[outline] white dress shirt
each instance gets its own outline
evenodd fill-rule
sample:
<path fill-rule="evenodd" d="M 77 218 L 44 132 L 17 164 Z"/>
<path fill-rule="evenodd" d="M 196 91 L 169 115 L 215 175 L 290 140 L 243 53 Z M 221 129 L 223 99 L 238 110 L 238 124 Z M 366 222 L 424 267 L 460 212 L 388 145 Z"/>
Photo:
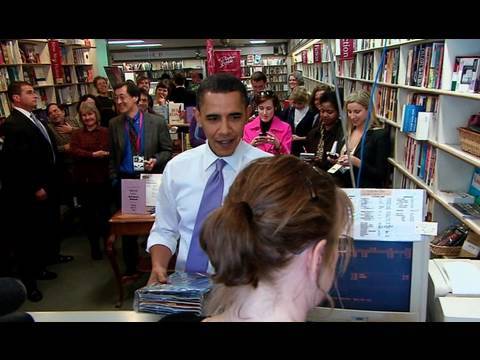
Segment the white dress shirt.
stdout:
<path fill-rule="evenodd" d="M 294 123 L 295 129 L 301 121 L 305 116 L 307 113 L 309 109 L 308 105 L 302 109 L 300 110 L 295 108 L 294 117 Z"/>
<path fill-rule="evenodd" d="M 196 219 L 204 189 L 209 178 L 215 169 L 214 163 L 219 157 L 212 152 L 207 143 L 182 153 L 178 155 L 168 162 L 164 170 L 157 200 L 155 222 L 148 237 L 147 248 L 148 253 L 153 245 L 161 244 L 169 248 L 172 254 L 176 252 L 178 238 L 180 241 L 175 270 L 184 271 L 189 248 Z M 222 158 L 227 163 L 223 169 L 224 184 L 223 199 L 227 195 L 230 187 L 238 173 L 252 160 L 272 155 L 241 141 L 232 156 Z M 207 272 L 212 273 L 214 269 L 210 263 Z"/>

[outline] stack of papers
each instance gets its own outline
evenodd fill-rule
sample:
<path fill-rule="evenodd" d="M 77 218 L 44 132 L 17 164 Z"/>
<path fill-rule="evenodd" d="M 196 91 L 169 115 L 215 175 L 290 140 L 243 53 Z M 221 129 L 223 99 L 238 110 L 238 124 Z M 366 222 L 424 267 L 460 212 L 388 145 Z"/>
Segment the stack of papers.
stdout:
<path fill-rule="evenodd" d="M 167 284 L 155 284 L 138 289 L 135 293 L 134 306 L 135 311 L 140 312 L 145 312 L 165 315 L 178 313 L 189 312 L 199 315 L 201 315 L 206 294 L 212 289 L 212 282 L 208 275 L 196 273 L 175 272 L 169 276 Z"/>

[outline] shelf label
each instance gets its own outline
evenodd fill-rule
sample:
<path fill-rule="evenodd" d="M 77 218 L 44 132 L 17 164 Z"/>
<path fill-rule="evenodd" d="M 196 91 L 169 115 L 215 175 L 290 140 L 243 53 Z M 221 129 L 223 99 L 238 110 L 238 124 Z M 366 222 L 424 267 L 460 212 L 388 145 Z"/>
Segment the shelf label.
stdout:
<path fill-rule="evenodd" d="M 436 236 L 437 234 L 438 227 L 438 223 L 436 222 L 420 222 L 415 225 L 415 232 L 418 234 L 423 235 L 427 235 Z"/>
<path fill-rule="evenodd" d="M 341 54 L 340 58 L 344 60 L 349 60 L 354 58 L 353 49 L 353 45 L 354 39 L 340 39 L 340 42 Z"/>

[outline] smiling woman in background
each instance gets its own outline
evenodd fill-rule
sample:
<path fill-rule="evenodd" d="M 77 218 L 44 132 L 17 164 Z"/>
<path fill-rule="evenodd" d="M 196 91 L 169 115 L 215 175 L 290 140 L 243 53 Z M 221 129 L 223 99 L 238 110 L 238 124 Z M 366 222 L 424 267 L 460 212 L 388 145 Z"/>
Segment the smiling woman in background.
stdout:
<path fill-rule="evenodd" d="M 97 260 L 102 259 L 102 253 L 100 247 L 100 238 L 107 236 L 108 230 L 109 208 L 109 195 L 110 190 L 109 171 L 108 129 L 100 126 L 100 114 L 94 103 L 87 102 L 83 102 L 79 109 L 79 114 L 84 128 L 73 132 L 71 140 L 71 153 L 74 158 L 74 178 L 78 187 L 79 200 L 82 206 L 82 216 L 88 239 L 90 243 L 92 259 Z"/>

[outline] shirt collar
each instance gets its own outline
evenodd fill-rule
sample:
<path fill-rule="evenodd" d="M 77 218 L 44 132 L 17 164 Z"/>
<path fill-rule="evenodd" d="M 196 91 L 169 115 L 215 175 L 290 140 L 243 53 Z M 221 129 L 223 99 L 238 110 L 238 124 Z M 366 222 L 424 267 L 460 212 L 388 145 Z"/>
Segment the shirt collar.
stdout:
<path fill-rule="evenodd" d="M 21 108 L 14 106 L 12 107 L 17 110 L 26 116 L 30 119 L 31 119 L 32 112 L 30 112 L 22 108 Z"/>
<path fill-rule="evenodd" d="M 137 122 L 139 120 L 140 116 L 140 110 L 138 110 L 136 114 L 135 114 L 133 118 L 134 122 Z M 133 119 L 127 115 L 125 115 L 125 118 L 128 122 L 131 119 Z"/>
<path fill-rule="evenodd" d="M 216 160 L 220 158 L 224 160 L 230 167 L 234 169 L 235 172 L 238 172 L 243 154 L 249 146 L 242 140 L 240 141 L 232 155 L 227 157 L 219 157 L 211 150 L 207 140 L 204 147 L 205 151 L 203 159 L 203 170 L 206 171 Z"/>

